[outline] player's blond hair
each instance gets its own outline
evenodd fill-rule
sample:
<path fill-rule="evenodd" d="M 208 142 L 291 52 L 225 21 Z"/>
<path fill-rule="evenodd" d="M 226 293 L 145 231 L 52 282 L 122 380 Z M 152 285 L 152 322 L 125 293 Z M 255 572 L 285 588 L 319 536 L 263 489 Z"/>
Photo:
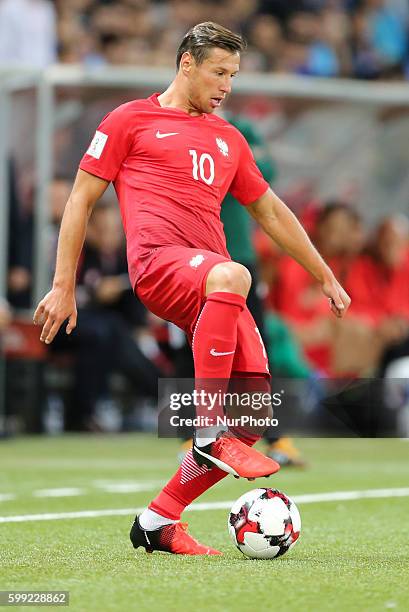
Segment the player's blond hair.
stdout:
<path fill-rule="evenodd" d="M 189 30 L 184 37 L 178 49 L 176 59 L 176 67 L 179 69 L 181 57 L 185 52 L 189 51 L 195 60 L 196 64 L 201 64 L 206 58 L 210 49 L 215 47 L 225 49 L 233 53 L 244 51 L 247 45 L 243 37 L 216 23 L 208 21 L 196 25 Z"/>

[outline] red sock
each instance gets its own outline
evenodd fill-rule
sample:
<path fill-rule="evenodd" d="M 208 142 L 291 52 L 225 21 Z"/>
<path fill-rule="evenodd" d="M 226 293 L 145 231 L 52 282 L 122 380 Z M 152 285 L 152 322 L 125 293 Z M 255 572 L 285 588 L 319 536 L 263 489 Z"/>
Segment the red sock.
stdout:
<path fill-rule="evenodd" d="M 162 516 L 175 520 L 179 520 L 181 515 L 185 508 L 206 491 L 229 474 L 215 466 L 210 469 L 205 466 L 200 466 L 194 461 L 191 449 L 186 455 L 181 465 L 175 474 L 158 495 L 149 505 L 149 508 Z M 259 436 L 247 436 L 240 439 L 250 447 L 259 439 Z"/>
<path fill-rule="evenodd" d="M 182 513 L 187 506 L 193 501 L 216 483 L 225 477 L 228 474 L 216 467 L 210 469 L 205 466 L 199 466 L 194 460 L 191 449 L 185 456 L 181 465 L 174 476 L 165 486 L 156 498 L 150 503 L 149 508 L 154 511 L 163 516 L 175 520 L 179 520 Z"/>
<path fill-rule="evenodd" d="M 193 458 L 191 450 L 186 455 L 181 465 L 176 473 L 159 494 L 148 507 L 162 516 L 178 521 L 184 509 L 207 490 L 225 477 L 227 473 L 216 467 L 210 469 L 205 466 L 199 467 Z M 234 373 L 233 378 L 241 380 L 240 390 L 256 390 L 268 393 L 270 389 L 270 383 L 264 375 L 259 376 L 252 374 Z M 241 441 L 249 446 L 254 445 L 259 440 L 261 436 L 251 431 L 237 428 L 234 432 Z"/>
<path fill-rule="evenodd" d="M 193 336 L 192 344 L 195 372 L 195 389 L 199 392 L 203 390 L 206 394 L 211 393 L 225 392 L 231 373 L 237 341 L 237 324 L 240 313 L 245 307 L 246 299 L 238 294 L 226 292 L 212 292 L 208 297 L 198 319 Z M 209 417 L 223 416 L 223 406 L 218 403 L 209 414 L 206 404 L 197 407 L 197 416 Z"/>

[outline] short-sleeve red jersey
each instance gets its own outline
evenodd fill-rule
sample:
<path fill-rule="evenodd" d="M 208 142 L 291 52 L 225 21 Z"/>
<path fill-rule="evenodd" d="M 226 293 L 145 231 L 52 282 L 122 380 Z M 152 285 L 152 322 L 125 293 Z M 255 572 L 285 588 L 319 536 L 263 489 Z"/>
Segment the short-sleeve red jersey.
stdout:
<path fill-rule="evenodd" d="M 367 323 L 378 325 L 387 317 L 395 316 L 403 318 L 409 321 L 409 251 L 403 256 L 401 263 L 394 268 L 387 268 L 375 259 L 369 255 L 360 255 L 352 265 L 348 276 L 345 282 L 345 287 L 352 299 L 350 313 L 366 319 Z"/>
<path fill-rule="evenodd" d="M 241 133 L 224 119 L 211 114 L 192 116 L 179 109 L 160 106 L 157 93 L 148 98 L 129 102 L 120 106 L 107 115 L 100 124 L 88 150 L 80 162 L 81 169 L 99 177 L 113 182 L 118 197 L 127 243 L 129 273 L 133 287 L 145 268 L 145 263 L 155 248 L 175 245 L 208 250 L 228 256 L 220 213 L 221 204 L 228 191 L 245 206 L 252 203 L 267 191 L 268 185 L 257 168 L 250 148 Z"/>

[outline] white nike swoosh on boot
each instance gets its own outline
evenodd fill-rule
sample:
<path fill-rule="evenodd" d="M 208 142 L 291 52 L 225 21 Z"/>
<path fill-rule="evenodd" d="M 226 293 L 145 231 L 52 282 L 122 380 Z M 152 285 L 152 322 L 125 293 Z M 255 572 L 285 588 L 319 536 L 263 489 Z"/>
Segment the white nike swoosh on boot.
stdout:
<path fill-rule="evenodd" d="M 220 356 L 224 356 L 228 355 L 236 353 L 234 352 L 236 351 L 222 352 L 217 352 L 213 347 L 210 351 L 210 353 L 211 355 L 216 357 Z"/>
<path fill-rule="evenodd" d="M 156 133 L 156 137 L 159 139 L 164 138 L 170 136 L 177 135 L 180 133 L 162 133 L 158 130 Z"/>

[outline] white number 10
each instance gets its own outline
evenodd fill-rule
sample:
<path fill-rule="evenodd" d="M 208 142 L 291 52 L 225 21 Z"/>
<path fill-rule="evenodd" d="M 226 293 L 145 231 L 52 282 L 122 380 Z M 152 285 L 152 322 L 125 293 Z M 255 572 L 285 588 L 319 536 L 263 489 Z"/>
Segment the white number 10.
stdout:
<path fill-rule="evenodd" d="M 211 185 L 214 180 L 215 170 L 214 161 L 210 154 L 204 153 L 200 156 L 198 164 L 198 155 L 196 150 L 191 149 L 188 153 L 192 156 L 193 168 L 192 172 L 194 180 L 199 180 L 199 173 L 200 177 L 206 184 Z M 208 176 L 205 176 L 205 161 L 208 161 Z"/>

